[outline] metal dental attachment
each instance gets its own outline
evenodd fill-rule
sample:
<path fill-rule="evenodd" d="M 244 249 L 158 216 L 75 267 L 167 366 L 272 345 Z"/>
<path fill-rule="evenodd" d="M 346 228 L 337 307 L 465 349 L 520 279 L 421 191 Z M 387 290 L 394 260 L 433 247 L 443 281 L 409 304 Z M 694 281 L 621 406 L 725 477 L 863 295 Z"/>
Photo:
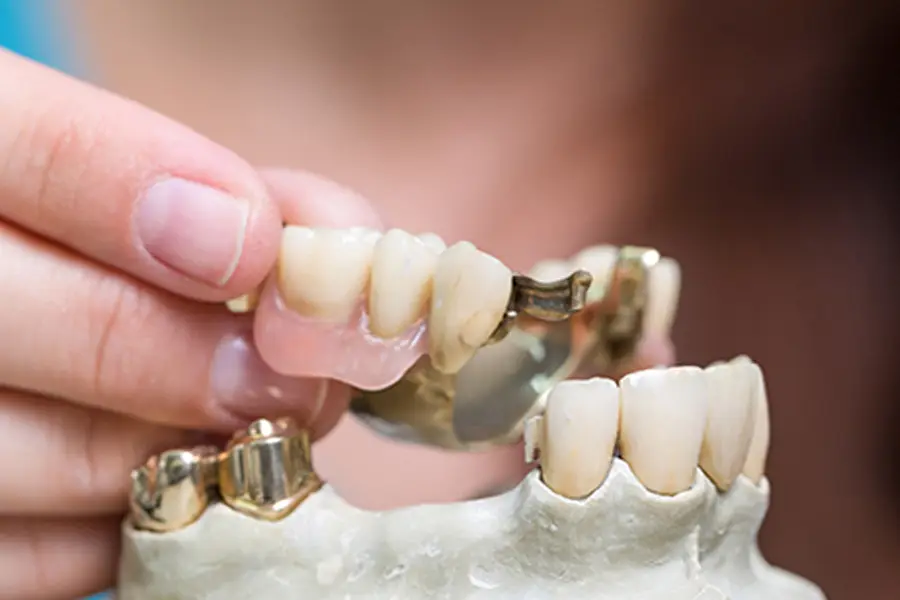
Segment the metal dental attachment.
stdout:
<path fill-rule="evenodd" d="M 659 252 L 651 248 L 633 247 L 622 247 L 620 251 L 614 268 L 600 300 L 576 318 L 582 321 L 590 339 L 585 345 L 577 372 L 589 375 L 608 374 L 632 357 L 643 334 L 644 315 L 649 297 L 649 273 L 661 259 Z"/>
<path fill-rule="evenodd" d="M 309 435 L 289 420 L 282 419 L 273 423 L 265 420 L 255 422 L 244 432 L 235 436 L 219 461 L 219 491 L 224 502 L 237 511 L 255 518 L 273 521 L 280 520 L 289 514 L 311 494 L 322 486 L 322 482 L 312 469 Z"/>
<path fill-rule="evenodd" d="M 358 391 L 351 404 L 351 411 L 377 431 L 395 439 L 458 450 L 474 451 L 519 441 L 528 420 L 543 411 L 543 395 L 556 383 L 580 373 L 606 374 L 631 357 L 642 334 L 643 315 L 647 302 L 649 271 L 659 260 L 659 253 L 651 248 L 624 247 L 620 251 L 608 282 L 588 299 L 592 278 L 586 271 L 578 271 L 559 281 L 544 283 L 516 274 L 506 314 L 489 342 L 456 374 L 440 373 L 425 355 L 396 384 L 382 391 Z"/>
<path fill-rule="evenodd" d="M 276 521 L 285 518 L 309 496 L 323 485 L 312 466 L 308 434 L 287 418 L 275 421 L 257 420 L 245 430 L 236 433 L 224 451 L 208 446 L 186 449 L 171 450 L 150 458 L 145 464 L 132 472 L 132 485 L 130 501 L 130 519 L 136 529 L 155 532 L 168 532 L 185 528 L 200 518 L 209 505 L 221 500 L 231 508 L 254 519 Z"/>

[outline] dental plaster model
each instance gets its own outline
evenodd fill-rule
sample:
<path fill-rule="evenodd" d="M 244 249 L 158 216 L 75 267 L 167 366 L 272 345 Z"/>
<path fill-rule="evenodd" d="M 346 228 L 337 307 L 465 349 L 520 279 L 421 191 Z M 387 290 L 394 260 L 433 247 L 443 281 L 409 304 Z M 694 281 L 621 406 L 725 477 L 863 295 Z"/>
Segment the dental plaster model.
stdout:
<path fill-rule="evenodd" d="M 367 422 L 394 437 L 453 448 L 477 448 L 526 438 L 526 458 L 540 464 L 518 487 L 502 495 L 475 501 L 368 513 L 347 504 L 313 471 L 307 434 L 289 421 L 258 421 L 236 435 L 226 449 L 170 450 L 134 472 L 130 519 L 124 526 L 118 600 L 393 599 L 802 600 L 825 599 L 816 586 L 766 564 L 755 541 L 767 508 L 769 489 L 764 473 L 769 437 L 768 405 L 762 371 L 746 357 L 708 367 L 659 368 L 631 373 L 618 382 L 590 375 L 607 372 L 630 355 L 643 332 L 669 330 L 678 294 L 678 267 L 650 250 L 598 248 L 567 262 L 539 264 L 530 278 L 515 276 L 494 259 L 463 243 L 446 250 L 431 236 L 297 230 L 285 236 L 278 281 L 242 307 L 262 314 L 280 304 L 358 334 L 360 325 L 409 362 L 401 379 L 377 386 L 372 372 L 354 382 L 362 392 L 353 409 Z M 316 262 L 350 244 L 340 266 L 350 279 L 337 286 Z M 403 300 L 391 305 L 386 281 L 403 279 Z M 422 333 L 428 328 L 428 355 L 422 355 Z M 368 289 L 367 310 L 356 306 Z"/>

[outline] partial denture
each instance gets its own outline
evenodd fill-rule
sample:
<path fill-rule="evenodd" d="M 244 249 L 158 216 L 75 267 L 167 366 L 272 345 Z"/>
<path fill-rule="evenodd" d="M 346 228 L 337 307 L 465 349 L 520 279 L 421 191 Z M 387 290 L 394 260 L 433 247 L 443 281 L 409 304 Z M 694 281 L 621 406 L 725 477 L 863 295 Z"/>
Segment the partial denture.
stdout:
<path fill-rule="evenodd" d="M 370 332 L 383 339 L 391 339 L 399 336 L 426 315 L 432 297 L 433 281 L 437 268 L 439 258 L 446 246 L 439 237 L 433 235 L 425 237 L 412 235 L 397 228 L 387 232 L 376 244 L 373 258 L 367 306 Z"/>
<path fill-rule="evenodd" d="M 449 247 L 435 234 L 413 235 L 396 229 L 383 233 L 360 228 L 340 230 L 285 226 L 277 272 L 256 297 L 242 299 L 242 308 L 256 306 L 255 339 L 261 355 L 275 370 L 285 375 L 338 379 L 359 390 L 350 408 L 366 422 L 392 437 L 459 449 L 473 449 L 516 441 L 527 417 L 539 409 L 538 398 L 553 384 L 574 375 L 607 375 L 622 369 L 646 334 L 667 338 L 675 314 L 680 283 L 678 264 L 648 248 L 599 246 L 582 251 L 570 260 L 540 262 L 528 276 L 516 274 L 495 258 L 462 241 Z M 495 410 L 498 394 L 508 407 Z"/>
<path fill-rule="evenodd" d="M 415 235 L 396 229 L 383 233 L 358 227 L 341 230 L 288 226 L 284 228 L 275 286 L 280 304 L 293 313 L 325 325 L 360 329 L 379 348 L 390 348 L 392 353 L 409 349 L 405 361 L 409 367 L 426 349 L 435 367 L 443 373 L 456 373 L 480 347 L 489 342 L 504 318 L 513 289 L 513 273 L 499 261 L 464 241 L 449 247 L 435 234 Z M 608 245 L 586 249 L 569 260 L 538 263 L 529 275 L 534 281 L 561 281 L 580 271 L 593 277 L 583 304 L 599 304 L 616 284 L 614 268 L 622 250 Z M 681 275 L 676 262 L 648 249 L 625 249 L 645 262 L 650 274 L 646 284 L 648 292 L 642 329 L 668 335 L 676 309 Z M 263 288 L 226 303 L 233 312 L 249 312 L 261 307 Z M 354 385 L 366 389 L 379 389 L 392 382 L 353 382 L 351 374 L 347 374 Z M 427 326 L 427 347 L 419 343 Z M 261 335 L 264 354 L 266 345 L 265 334 Z M 627 288 L 616 293 L 635 293 Z"/>
<path fill-rule="evenodd" d="M 591 274 L 593 283 L 588 293 L 588 303 L 598 308 L 586 315 L 595 321 L 590 326 L 600 342 L 585 358 L 581 373 L 587 370 L 594 375 L 616 370 L 616 366 L 631 357 L 637 343 L 646 336 L 669 338 L 677 310 L 681 283 L 680 267 L 674 259 L 662 256 L 655 250 L 649 248 L 631 247 L 618 248 L 613 246 L 603 245 L 585 249 L 563 263 L 570 268 L 583 269 Z"/>
<path fill-rule="evenodd" d="M 376 244 L 382 235 L 378 232 L 361 228 L 342 230 L 288 226 L 284 228 L 277 270 L 278 288 L 286 305 L 298 314 L 325 322 L 344 323 L 349 320 L 368 286 Z"/>
<path fill-rule="evenodd" d="M 285 226 L 276 274 L 255 296 L 237 299 L 228 305 L 235 310 L 256 309 L 255 338 L 262 357 L 279 372 L 288 375 L 339 379 L 361 390 L 381 390 L 393 384 L 426 352 L 435 370 L 450 375 L 460 370 L 477 350 L 495 338 L 510 316 L 510 302 L 517 288 L 514 274 L 501 262 L 463 241 L 449 248 L 434 234 L 414 235 L 395 229 L 385 233 L 359 228 L 341 230 Z"/>

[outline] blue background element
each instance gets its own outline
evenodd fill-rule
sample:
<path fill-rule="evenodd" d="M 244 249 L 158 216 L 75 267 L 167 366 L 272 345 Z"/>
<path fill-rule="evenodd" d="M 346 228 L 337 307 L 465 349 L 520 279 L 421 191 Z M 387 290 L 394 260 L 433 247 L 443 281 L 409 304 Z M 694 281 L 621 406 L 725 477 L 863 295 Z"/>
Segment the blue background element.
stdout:
<path fill-rule="evenodd" d="M 71 72 L 75 65 L 69 37 L 69 20 L 56 0 L 0 0 L 0 46 L 37 61 L 58 69 Z"/>
<path fill-rule="evenodd" d="M 0 0 L 0 46 L 7 49 L 60 70 L 71 71 L 74 65 L 67 38 L 67 25 L 65 17 L 59 11 L 59 6 L 52 0 Z M 104 593 L 84 600 L 106 600 L 110 597 Z"/>

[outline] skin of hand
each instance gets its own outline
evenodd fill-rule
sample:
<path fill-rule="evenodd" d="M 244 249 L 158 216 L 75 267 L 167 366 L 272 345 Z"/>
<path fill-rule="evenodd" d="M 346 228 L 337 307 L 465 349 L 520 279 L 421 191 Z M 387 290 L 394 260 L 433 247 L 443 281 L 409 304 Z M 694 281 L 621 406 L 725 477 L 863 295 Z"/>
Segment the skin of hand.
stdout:
<path fill-rule="evenodd" d="M 119 531 L 131 469 L 159 450 L 200 441 L 208 434 L 226 434 L 259 416 L 294 415 L 319 437 L 337 424 L 350 396 L 346 386 L 278 375 L 266 366 L 254 350 L 250 320 L 227 312 L 221 302 L 251 290 L 268 276 L 276 259 L 282 221 L 323 226 L 381 226 L 369 202 L 337 185 L 308 174 L 282 170 L 257 170 L 230 152 L 187 129 L 144 108 L 11 55 L 0 52 L 0 73 L 17 84 L 0 93 L 0 287 L 8 305 L 0 319 L 0 339 L 17 342 L 0 345 L 0 453 L 18 457 L 0 469 L 0 598 L 75 598 L 111 586 L 117 561 Z M 662 342 L 652 342 L 640 360 L 652 364 L 669 360 L 671 350 Z M 500 477 L 516 479 L 503 460 L 471 485 L 484 486 Z"/>
<path fill-rule="evenodd" d="M 894 600 L 900 583 L 897 503 L 896 364 L 897 310 L 884 271 L 896 255 L 896 183 L 895 153 L 883 145 L 896 142 L 898 3 L 841 1 L 833 3 L 683 2 L 393 2 L 391 8 L 336 0 L 226 0 L 210 3 L 168 0 L 122 3 L 86 0 L 71 4 L 90 76 L 211 136 L 259 164 L 299 165 L 351 186 L 375 201 L 386 223 L 415 231 L 432 228 L 447 239 L 469 239 L 517 268 L 594 243 L 651 243 L 683 263 L 685 287 L 675 331 L 680 360 L 696 365 L 746 352 L 764 366 L 772 404 L 773 445 L 768 470 L 775 491 L 761 538 L 769 560 L 817 581 L 831 600 Z M 450 485 L 478 494 L 500 482 L 478 479 L 500 461 L 519 465 L 522 455 L 457 457 L 402 447 L 379 439 L 349 419 L 319 444 L 316 463 L 352 502 L 378 507 L 401 501 L 447 500 Z"/>
<path fill-rule="evenodd" d="M 0 289 L 7 300 L 0 322 L 0 449 L 5 459 L 0 476 L 0 598 L 76 598 L 111 585 L 117 560 L 117 538 L 131 469 L 155 451 L 195 441 L 199 431 L 227 433 L 254 417 L 274 411 L 296 415 L 320 435 L 346 406 L 347 389 L 331 385 L 327 399 L 313 397 L 319 382 L 281 377 L 266 367 L 254 352 L 249 321 L 229 313 L 221 302 L 251 290 L 268 275 L 276 259 L 283 213 L 311 222 L 328 221 L 335 214 L 363 225 L 376 219 L 365 201 L 306 174 L 258 171 L 227 150 L 144 108 L 11 55 L 0 52 L 0 73 L 16 86 L 5 86 L 0 98 Z M 282 390 L 278 399 L 264 393 L 272 385 Z"/>

